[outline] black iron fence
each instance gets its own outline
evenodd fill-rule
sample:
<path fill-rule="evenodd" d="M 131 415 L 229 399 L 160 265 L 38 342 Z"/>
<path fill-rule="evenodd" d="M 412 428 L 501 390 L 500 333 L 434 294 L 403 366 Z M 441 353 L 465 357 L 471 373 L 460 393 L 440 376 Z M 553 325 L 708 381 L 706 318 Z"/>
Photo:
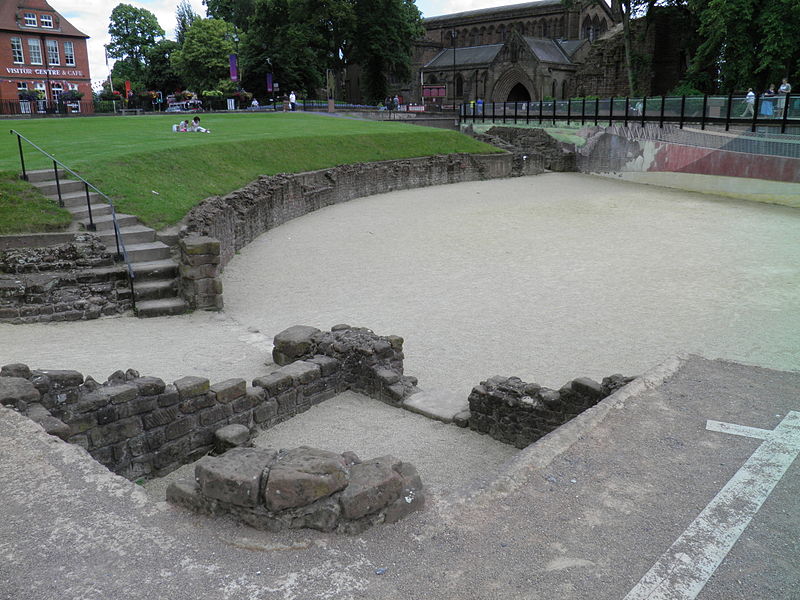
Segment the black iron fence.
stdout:
<path fill-rule="evenodd" d="M 62 101 L 38 100 L 0 100 L 0 114 L 7 115 L 18 115 L 35 117 L 38 116 L 76 114 L 91 114 L 95 112 L 94 102 L 90 100 Z"/>
<path fill-rule="evenodd" d="M 487 103 L 473 102 L 461 104 L 459 111 L 459 123 L 536 123 L 540 124 L 564 122 L 585 125 L 641 124 L 656 123 L 661 127 L 666 123 L 677 124 L 681 128 L 686 124 L 699 124 L 702 130 L 708 125 L 724 125 L 726 132 L 733 125 L 748 127 L 754 132 L 759 125 L 777 126 L 783 134 L 789 126 L 800 126 L 800 95 L 755 96 L 748 99 L 746 95 L 731 95 L 725 96 L 705 96 L 614 98 L 582 98 L 563 100 L 548 100 L 531 102 Z"/>

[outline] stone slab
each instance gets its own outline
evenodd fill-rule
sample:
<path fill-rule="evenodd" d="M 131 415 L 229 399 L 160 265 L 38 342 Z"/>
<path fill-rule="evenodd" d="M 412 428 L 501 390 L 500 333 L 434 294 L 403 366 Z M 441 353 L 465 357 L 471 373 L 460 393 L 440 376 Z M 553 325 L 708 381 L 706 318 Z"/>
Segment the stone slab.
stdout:
<path fill-rule="evenodd" d="M 405 409 L 442 422 L 451 423 L 457 414 L 469 409 L 468 399 L 457 392 L 452 392 L 448 390 L 421 390 L 406 399 L 401 406 Z"/>

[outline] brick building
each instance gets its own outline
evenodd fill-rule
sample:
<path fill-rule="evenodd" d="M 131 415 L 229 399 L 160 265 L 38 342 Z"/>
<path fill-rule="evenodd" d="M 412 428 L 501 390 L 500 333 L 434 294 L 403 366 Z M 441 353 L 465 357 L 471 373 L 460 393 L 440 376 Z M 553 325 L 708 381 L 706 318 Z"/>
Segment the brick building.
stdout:
<path fill-rule="evenodd" d="M 44 0 L 0 0 L 0 75 L 0 112 L 7 114 L 54 111 L 52 110 L 91 112 L 92 91 L 86 41 L 88 37 L 73 26 Z M 64 93 L 73 90 L 84 94 L 83 102 L 72 100 L 60 102 Z M 20 93 L 29 95 L 29 100 L 21 99 Z M 37 91 L 40 99 L 33 97 Z"/>

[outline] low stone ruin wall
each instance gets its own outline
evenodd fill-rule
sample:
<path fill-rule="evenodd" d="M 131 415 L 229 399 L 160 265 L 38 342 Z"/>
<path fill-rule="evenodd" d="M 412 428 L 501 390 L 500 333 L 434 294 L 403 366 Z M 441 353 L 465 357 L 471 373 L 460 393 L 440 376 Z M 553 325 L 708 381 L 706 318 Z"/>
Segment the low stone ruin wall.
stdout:
<path fill-rule="evenodd" d="M 297 174 L 283 174 L 263 177 L 239 190 L 225 196 L 209 198 L 191 210 L 185 219 L 185 231 L 211 237 L 221 241 L 221 266 L 228 263 L 238 251 L 263 233 L 288 221 L 323 207 L 362 197 L 394 191 L 429 186 L 506 177 L 511 174 L 512 155 L 503 153 L 486 155 L 458 154 L 338 166 L 334 168 Z"/>
<path fill-rule="evenodd" d="M 202 514 L 218 515 L 228 514 L 253 527 L 270 531 L 294 528 L 309 528 L 346 533 L 358 533 L 376 524 L 392 523 L 424 506 L 422 483 L 414 466 L 388 455 L 362 462 L 351 452 L 339 454 L 306 447 L 287 450 L 252 448 L 234 448 L 218 457 L 206 457 L 197 463 L 193 477 L 172 483 L 167 490 L 167 501 Z"/>
<path fill-rule="evenodd" d="M 271 427 L 345 390 L 352 389 L 395 405 L 415 391 L 416 380 L 403 375 L 402 338 L 378 336 L 368 330 L 344 325 L 329 333 L 312 328 L 299 328 L 320 341 L 302 345 L 310 351 L 297 360 L 253 381 L 249 387 L 244 379 L 231 379 L 211 385 L 209 380 L 201 377 L 184 377 L 169 385 L 157 377 L 144 377 L 132 370 L 114 372 L 103 385 L 76 371 L 34 370 L 23 364 L 5 365 L 0 372 L 0 404 L 14 408 L 42 424 L 46 431 L 85 448 L 95 459 L 117 474 L 133 479 L 161 476 L 210 452 L 215 445 L 215 432 L 229 424 L 241 424 L 252 430 Z M 297 328 L 292 328 L 285 337 L 297 337 Z M 290 353 L 289 345 L 276 339 Z"/>
<path fill-rule="evenodd" d="M 115 265 L 111 255 L 97 237 L 88 233 L 75 234 L 73 241 L 50 247 L 9 249 L 0 253 L 0 322 L 21 323 L 83 320 L 118 314 L 131 308 L 131 294 L 124 267 Z"/>
<path fill-rule="evenodd" d="M 513 164 L 512 175 L 517 176 L 534 175 L 539 174 L 547 170 L 559 172 L 577 172 L 575 151 L 569 145 L 558 141 L 542 129 L 507 126 L 493 126 L 484 133 L 474 134 L 472 125 L 468 125 L 465 131 L 480 140 L 507 151 L 513 155 Z"/>
<path fill-rule="evenodd" d="M 493 377 L 474 387 L 469 397 L 469 428 L 489 435 L 494 439 L 520 448 L 524 448 L 594 405 L 634 379 L 620 375 L 613 375 L 603 379 L 602 384 L 587 378 L 574 379 L 557 391 L 542 387 L 535 383 L 527 383 L 515 377 Z"/>

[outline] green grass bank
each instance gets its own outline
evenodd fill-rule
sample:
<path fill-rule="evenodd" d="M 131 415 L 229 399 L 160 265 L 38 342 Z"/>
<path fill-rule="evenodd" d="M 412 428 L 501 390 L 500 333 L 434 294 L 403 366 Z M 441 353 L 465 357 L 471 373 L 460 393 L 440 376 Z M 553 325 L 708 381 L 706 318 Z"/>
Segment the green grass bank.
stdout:
<path fill-rule="evenodd" d="M 57 203 L 45 197 L 29 184 L 18 179 L 17 171 L 1 171 L 0 176 L 0 235 L 23 233 L 53 232 L 65 229 L 71 223 L 71 214 L 65 209 L 59 207 Z"/>
<path fill-rule="evenodd" d="M 133 117 L 106 117 L 7 121 L 9 125 L 80 174 L 114 199 L 118 211 L 137 215 L 146 224 L 158 228 L 176 223 L 195 205 L 208 196 L 228 193 L 263 175 L 306 171 L 353 163 L 464 152 L 473 153 L 497 152 L 494 148 L 454 131 L 421 127 L 397 122 L 374 122 L 305 113 L 254 113 L 250 114 L 201 114 L 201 125 L 211 130 L 211 134 L 172 132 L 171 126 L 186 116 L 177 114 Z M 0 144 L 0 169 L 19 170 L 16 136 L 8 135 L 6 143 Z M 29 169 L 49 167 L 50 163 L 35 151 L 26 149 L 26 164 Z"/>

